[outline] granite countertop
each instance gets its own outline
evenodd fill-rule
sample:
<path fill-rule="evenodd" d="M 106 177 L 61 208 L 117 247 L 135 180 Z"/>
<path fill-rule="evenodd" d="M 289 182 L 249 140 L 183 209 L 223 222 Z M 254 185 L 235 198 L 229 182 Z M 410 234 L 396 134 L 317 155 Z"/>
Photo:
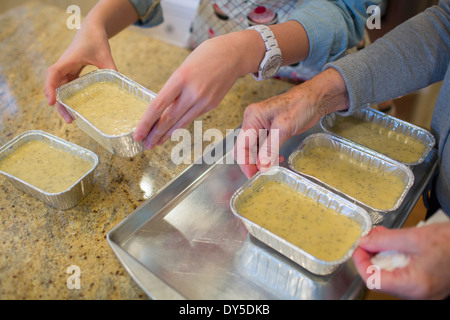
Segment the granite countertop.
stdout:
<path fill-rule="evenodd" d="M 114 156 L 85 134 L 75 124 L 67 125 L 54 108 L 47 105 L 44 93 L 45 76 L 47 68 L 57 60 L 68 46 L 75 33 L 66 27 L 67 12 L 59 8 L 34 2 L 9 10 L 0 16 L 0 146 L 5 144 L 20 133 L 30 130 L 42 130 L 95 152 L 100 160 L 91 193 L 74 208 L 63 211 L 55 209 L 16 189 L 4 176 L 0 176 L 0 299 L 148 299 L 146 295 L 126 272 L 107 243 L 106 234 L 135 209 L 183 170 L 187 165 L 175 165 L 170 158 L 171 150 L 178 142 L 169 141 L 163 145 L 128 159 Z M 116 64 L 120 72 L 155 92 L 159 90 L 170 75 L 189 53 L 189 51 L 148 37 L 130 28 L 111 39 L 111 47 Z M 289 89 L 292 85 L 276 80 L 258 82 L 247 76 L 239 80 L 217 108 L 201 117 L 203 130 L 213 127 L 223 131 L 235 128 L 241 123 L 244 109 L 251 103 L 262 100 Z M 69 289 L 67 282 L 69 277 L 68 266 L 77 265 L 81 272 L 81 287 Z M 193 124 L 187 128 L 193 130 Z"/>

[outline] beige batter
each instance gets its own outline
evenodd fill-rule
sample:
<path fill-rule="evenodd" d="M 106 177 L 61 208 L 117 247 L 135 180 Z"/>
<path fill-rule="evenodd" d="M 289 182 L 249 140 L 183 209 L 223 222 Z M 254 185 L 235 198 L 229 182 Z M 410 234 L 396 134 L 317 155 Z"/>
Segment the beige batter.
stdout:
<path fill-rule="evenodd" d="M 281 183 L 271 181 L 263 185 L 261 189 L 251 195 L 239 206 L 238 210 L 241 215 L 284 239 L 321 260 L 334 261 L 341 259 L 359 238 L 361 234 L 361 227 L 352 219 L 325 206 Z"/>
<path fill-rule="evenodd" d="M 14 152 L 0 162 L 0 170 L 5 172 L 30 184 L 48 193 L 59 193 L 65 191 L 74 184 L 92 169 L 92 164 L 88 161 L 62 150 L 56 148 L 42 141 L 37 140 L 28 142 L 20 147 Z"/>
<path fill-rule="evenodd" d="M 393 208 L 403 192 L 405 186 L 399 177 L 379 170 L 356 161 L 346 154 L 336 151 L 331 148 L 323 146 L 317 146 L 310 149 L 305 153 L 299 155 L 294 159 L 293 164 L 294 168 L 300 172 L 313 176 L 331 186 L 360 201 L 376 209 L 386 210 Z"/>
<path fill-rule="evenodd" d="M 399 161 L 406 163 L 414 163 L 418 161 L 425 151 L 426 147 L 423 143 L 414 138 L 386 128 L 378 124 L 365 121 L 355 117 L 350 116 L 348 117 L 337 117 L 336 123 L 331 130 L 341 136 L 372 149 Z"/>
<path fill-rule="evenodd" d="M 99 82 L 91 85 L 69 97 L 64 102 L 70 107 L 78 112 L 102 132 L 108 135 L 119 135 L 132 132 L 142 117 L 144 112 L 148 105 L 148 103 L 125 90 L 117 84 L 109 82 Z"/>

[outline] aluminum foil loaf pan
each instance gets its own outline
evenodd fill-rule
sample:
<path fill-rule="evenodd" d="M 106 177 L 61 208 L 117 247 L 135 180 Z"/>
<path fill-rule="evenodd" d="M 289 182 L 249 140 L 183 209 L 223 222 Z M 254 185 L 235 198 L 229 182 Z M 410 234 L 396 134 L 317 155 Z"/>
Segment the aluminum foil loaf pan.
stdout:
<path fill-rule="evenodd" d="M 0 173 L 7 177 L 11 184 L 18 189 L 55 208 L 61 210 L 65 210 L 75 206 L 92 190 L 94 172 L 99 162 L 97 155 L 91 151 L 39 130 L 35 130 L 22 133 L 0 148 L 0 161 L 12 154 L 19 148 L 25 144 L 32 141 L 41 141 L 48 144 L 52 147 L 69 153 L 80 158 L 87 160 L 91 165 L 90 169 L 77 181 L 67 189 L 58 193 L 50 193 L 42 190 L 35 186 L 1 170 Z"/>
<path fill-rule="evenodd" d="M 337 268 L 351 258 L 353 252 L 357 246 L 356 241 L 341 259 L 334 261 L 325 261 L 318 258 L 271 232 L 254 222 L 241 215 L 239 208 L 243 201 L 253 193 L 259 190 L 266 182 L 273 181 L 281 183 L 329 208 L 354 220 L 361 228 L 361 236 L 365 235 L 372 229 L 372 222 L 370 217 L 364 209 L 357 205 L 324 188 L 305 178 L 300 176 L 285 168 L 279 167 L 272 167 L 270 170 L 264 173 L 259 172 L 249 180 L 239 189 L 234 194 L 230 200 L 230 206 L 234 215 L 241 220 L 251 235 L 285 256 L 310 272 L 319 275 L 325 275 L 333 273 Z"/>
<path fill-rule="evenodd" d="M 97 82 L 110 82 L 118 84 L 122 88 L 139 98 L 149 103 L 157 95 L 151 91 L 114 70 L 102 69 L 91 72 L 56 89 L 56 98 L 58 102 L 62 104 L 74 120 L 78 127 L 114 155 L 125 158 L 132 157 L 144 151 L 145 147 L 143 141 L 136 142 L 132 137 L 132 132 L 120 135 L 110 135 L 106 134 L 96 127 L 81 114 L 65 103 L 66 99 L 76 93 Z"/>
<path fill-rule="evenodd" d="M 386 114 L 371 108 L 362 108 L 350 116 L 352 116 L 366 122 L 378 125 L 383 128 L 402 134 L 408 138 L 416 140 L 424 145 L 424 150 L 422 154 L 417 157 L 416 161 L 408 162 L 397 159 L 393 159 L 406 164 L 404 165 L 412 166 L 417 165 L 423 162 L 433 148 L 436 142 L 434 137 L 431 133 L 424 129 Z M 334 131 L 337 119 L 345 117 L 337 113 L 331 113 L 321 118 L 320 125 L 325 132 L 337 135 L 340 135 Z M 350 140 L 347 137 L 341 137 L 348 140 Z M 391 158 L 395 158 L 395 156 L 390 156 Z"/>
<path fill-rule="evenodd" d="M 288 160 L 288 165 L 290 169 L 297 173 L 323 185 L 329 189 L 376 212 L 390 212 L 396 210 L 401 205 L 414 182 L 414 175 L 410 168 L 401 163 L 372 150 L 347 140 L 331 134 L 323 133 L 317 133 L 309 136 L 304 139 L 297 149 L 292 152 Z M 385 174 L 393 175 L 394 177 L 398 177 L 401 182 L 403 187 L 403 191 L 393 206 L 389 208 L 377 208 L 361 201 L 334 187 L 310 174 L 303 173 L 295 168 L 295 163 L 299 158 L 308 154 L 309 150 L 319 146 L 323 146 L 329 148 L 333 151 L 337 151 L 344 156 L 343 158 L 349 159 L 349 163 L 355 163 L 362 167 L 366 167 L 370 171 L 379 172 L 381 176 Z M 368 185 L 372 181 L 362 181 Z"/>

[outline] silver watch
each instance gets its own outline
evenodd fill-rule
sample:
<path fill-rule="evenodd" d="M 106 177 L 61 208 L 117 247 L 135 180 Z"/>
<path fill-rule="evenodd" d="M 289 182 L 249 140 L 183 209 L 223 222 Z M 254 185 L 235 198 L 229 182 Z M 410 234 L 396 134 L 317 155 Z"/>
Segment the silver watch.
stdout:
<path fill-rule="evenodd" d="M 277 73 L 280 68 L 282 64 L 282 58 L 281 51 L 278 46 L 278 44 L 273 33 L 268 26 L 264 25 L 258 25 L 247 28 L 249 30 L 254 30 L 258 31 L 261 35 L 264 41 L 266 48 L 266 53 L 260 65 L 257 73 L 253 74 L 254 78 L 259 81 L 271 78 Z"/>

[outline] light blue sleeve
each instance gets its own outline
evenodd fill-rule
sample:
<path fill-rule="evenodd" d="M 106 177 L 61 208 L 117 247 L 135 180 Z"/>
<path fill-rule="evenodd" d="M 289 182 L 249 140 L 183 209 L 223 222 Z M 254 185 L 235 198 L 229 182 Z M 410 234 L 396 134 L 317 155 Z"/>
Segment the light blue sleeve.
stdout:
<path fill-rule="evenodd" d="M 135 22 L 135 25 L 142 27 L 153 27 L 158 25 L 163 22 L 163 14 L 161 5 L 159 0 L 129 0 L 130 2 L 135 8 L 139 16 L 139 20 Z"/>
<path fill-rule="evenodd" d="M 324 65 L 328 62 L 334 61 L 343 56 L 346 50 L 355 46 L 361 42 L 368 17 L 366 10 L 371 5 L 380 5 L 381 0 L 373 0 L 369 1 L 357 0 L 303 0 L 291 15 L 289 19 L 298 21 L 306 30 L 309 40 L 310 50 L 307 59 L 302 64 L 314 69 L 321 70 Z"/>

